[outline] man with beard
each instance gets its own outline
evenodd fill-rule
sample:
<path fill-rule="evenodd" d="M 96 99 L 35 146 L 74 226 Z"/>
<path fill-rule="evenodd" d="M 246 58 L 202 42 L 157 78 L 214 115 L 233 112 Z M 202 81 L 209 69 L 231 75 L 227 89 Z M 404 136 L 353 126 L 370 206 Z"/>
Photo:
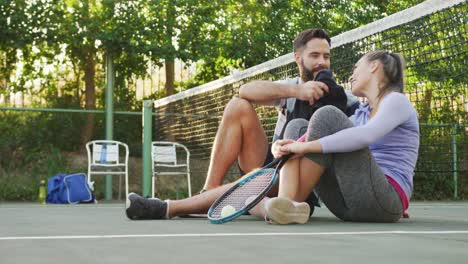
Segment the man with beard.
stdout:
<path fill-rule="evenodd" d="M 300 77 L 275 82 L 262 80 L 253 81 L 243 85 L 239 91 L 239 98 L 234 98 L 227 104 L 214 141 L 206 181 L 200 195 L 182 201 L 171 201 L 171 211 L 167 201 L 145 199 L 132 193 L 127 202 L 127 216 L 131 219 L 151 219 L 170 218 L 177 215 L 205 212 L 217 197 L 227 190 L 227 186 L 216 188 L 222 185 L 226 174 L 233 162 L 237 159 L 241 172 L 248 172 L 272 161 L 271 146 L 268 142 L 267 136 L 252 104 L 276 106 L 280 110 L 273 140 L 282 139 L 286 124 L 293 119 L 302 118 L 308 120 L 317 109 L 325 105 L 333 105 L 345 112 L 347 97 L 343 88 L 335 83 L 329 70 L 330 66 L 330 51 L 331 39 L 323 29 L 309 29 L 298 34 L 293 43 L 294 58 L 299 70 Z M 311 213 L 318 200 L 312 192 L 307 201 L 311 206 Z M 145 205 L 144 208 L 153 208 L 150 210 L 140 210 L 139 205 Z M 269 196 L 275 196 L 275 190 L 271 190 Z"/>
<path fill-rule="evenodd" d="M 284 129 L 287 123 L 293 119 L 302 118 L 308 120 L 317 109 L 325 105 L 333 105 L 342 110 L 346 110 L 347 98 L 343 88 L 335 83 L 330 72 L 330 52 L 331 40 L 325 31 L 321 29 L 309 29 L 298 34 L 293 43 L 294 58 L 299 70 L 300 77 L 290 78 L 276 82 L 261 80 L 252 81 L 240 87 L 239 98 L 233 98 L 227 105 L 217 132 L 212 150 L 210 164 L 202 192 L 222 185 L 226 173 L 233 162 L 237 159 L 242 172 L 248 172 L 272 161 L 272 157 L 266 134 L 252 104 L 276 106 L 279 110 L 278 120 L 276 126 L 273 141 L 283 138 Z"/>

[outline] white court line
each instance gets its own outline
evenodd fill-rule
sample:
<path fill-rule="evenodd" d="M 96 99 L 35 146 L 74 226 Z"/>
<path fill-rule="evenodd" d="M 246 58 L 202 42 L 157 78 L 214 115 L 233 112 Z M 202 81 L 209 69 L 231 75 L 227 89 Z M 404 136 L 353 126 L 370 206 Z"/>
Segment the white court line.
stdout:
<path fill-rule="evenodd" d="M 446 203 L 429 203 L 425 204 L 415 203 L 410 203 L 410 208 L 412 207 L 419 208 L 423 207 L 436 208 L 464 208 L 468 207 L 468 203 L 450 204 L 451 203 L 444 204 Z"/>
<path fill-rule="evenodd" d="M 15 207 L 4 207 L 0 206 L 0 210 L 6 210 L 4 209 L 11 210 L 15 210 L 36 209 L 60 209 L 69 208 L 88 209 L 117 209 L 124 210 L 125 208 L 125 204 L 121 204 L 123 205 L 115 206 L 92 206 L 84 205 L 86 206 L 74 205 L 62 205 L 64 206 L 56 205 L 43 206 L 39 205 L 35 206 Z"/>
<path fill-rule="evenodd" d="M 331 236 L 376 235 L 411 235 L 415 234 L 417 235 L 421 234 L 426 235 L 453 235 L 468 234 L 468 230 L 457 230 L 435 231 L 412 231 L 394 230 L 392 231 L 384 231 L 340 232 L 321 232 L 287 233 L 228 233 L 196 234 L 192 233 L 184 234 L 139 234 L 117 235 L 81 235 L 59 236 L 28 236 L 6 237 L 0 237 L 0 241 L 11 240 L 53 240 L 76 239 L 101 239 L 136 238 L 179 238 L 202 237 L 249 237 L 256 236 L 260 237 L 277 236 Z"/>
<path fill-rule="evenodd" d="M 36 209 L 45 209 L 43 208 L 52 209 L 75 208 L 98 209 L 124 209 L 126 204 L 116 205 L 103 206 L 83 205 L 45 205 L 47 206 L 39 205 L 33 205 L 20 207 L 14 206 L 5 206 L 0 204 L 0 210 L 8 209 L 9 210 L 13 210 Z M 451 204 L 437 203 L 425 204 L 411 203 L 409 210 L 411 213 L 411 209 L 435 208 L 438 209 L 442 208 L 451 209 L 464 208 L 468 208 L 468 203 L 458 204 Z M 321 208 L 315 208 L 320 210 Z"/>

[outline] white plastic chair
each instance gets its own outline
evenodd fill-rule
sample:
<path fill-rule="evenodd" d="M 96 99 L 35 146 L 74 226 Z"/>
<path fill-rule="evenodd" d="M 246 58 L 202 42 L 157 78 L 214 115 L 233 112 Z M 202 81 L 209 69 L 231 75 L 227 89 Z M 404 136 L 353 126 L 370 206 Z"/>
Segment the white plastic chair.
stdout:
<path fill-rule="evenodd" d="M 153 141 L 151 150 L 152 164 L 152 196 L 154 199 L 155 191 L 155 177 L 163 175 L 186 175 L 187 179 L 188 191 L 189 198 L 192 196 L 191 189 L 190 166 L 190 153 L 188 149 L 183 145 L 175 142 L 161 141 Z M 184 162 L 180 163 L 177 158 L 177 150 L 184 150 L 186 158 Z M 163 171 L 157 170 L 162 168 L 166 168 Z"/>
<path fill-rule="evenodd" d="M 125 190 L 126 198 L 128 195 L 128 169 L 129 149 L 126 144 L 118 141 L 110 140 L 95 140 L 87 143 L 86 147 L 88 158 L 88 183 L 91 183 L 91 175 L 119 175 L 119 190 L 118 195 L 120 201 L 121 198 L 121 187 L 122 175 L 125 175 Z"/>

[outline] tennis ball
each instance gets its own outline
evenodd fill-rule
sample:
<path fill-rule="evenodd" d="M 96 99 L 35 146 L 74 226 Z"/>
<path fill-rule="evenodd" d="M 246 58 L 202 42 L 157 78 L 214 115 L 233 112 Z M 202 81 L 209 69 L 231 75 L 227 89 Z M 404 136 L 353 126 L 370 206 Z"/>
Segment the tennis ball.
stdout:
<path fill-rule="evenodd" d="M 223 207 L 221 211 L 221 217 L 223 218 L 231 215 L 235 213 L 236 211 L 236 210 L 233 206 L 229 205 L 227 205 Z"/>

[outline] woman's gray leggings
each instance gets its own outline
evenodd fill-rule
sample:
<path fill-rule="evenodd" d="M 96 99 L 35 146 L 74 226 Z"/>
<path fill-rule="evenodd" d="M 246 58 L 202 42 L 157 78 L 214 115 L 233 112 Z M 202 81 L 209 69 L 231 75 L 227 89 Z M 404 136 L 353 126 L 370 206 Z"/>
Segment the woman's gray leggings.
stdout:
<path fill-rule="evenodd" d="M 332 213 L 339 218 L 346 221 L 389 222 L 397 222 L 402 214 L 402 203 L 399 196 L 377 164 L 369 149 L 365 148 L 360 150 L 346 153 L 331 153 L 327 154 L 315 153 L 308 153 L 306 157 L 326 168 L 315 189 L 323 202 Z M 308 141 L 315 140 L 353 126 L 352 122 L 338 108 L 331 106 L 325 106 L 316 111 L 308 123 L 306 119 L 295 119 L 288 123 L 285 133 L 285 138 L 298 139 L 308 129 Z"/>

